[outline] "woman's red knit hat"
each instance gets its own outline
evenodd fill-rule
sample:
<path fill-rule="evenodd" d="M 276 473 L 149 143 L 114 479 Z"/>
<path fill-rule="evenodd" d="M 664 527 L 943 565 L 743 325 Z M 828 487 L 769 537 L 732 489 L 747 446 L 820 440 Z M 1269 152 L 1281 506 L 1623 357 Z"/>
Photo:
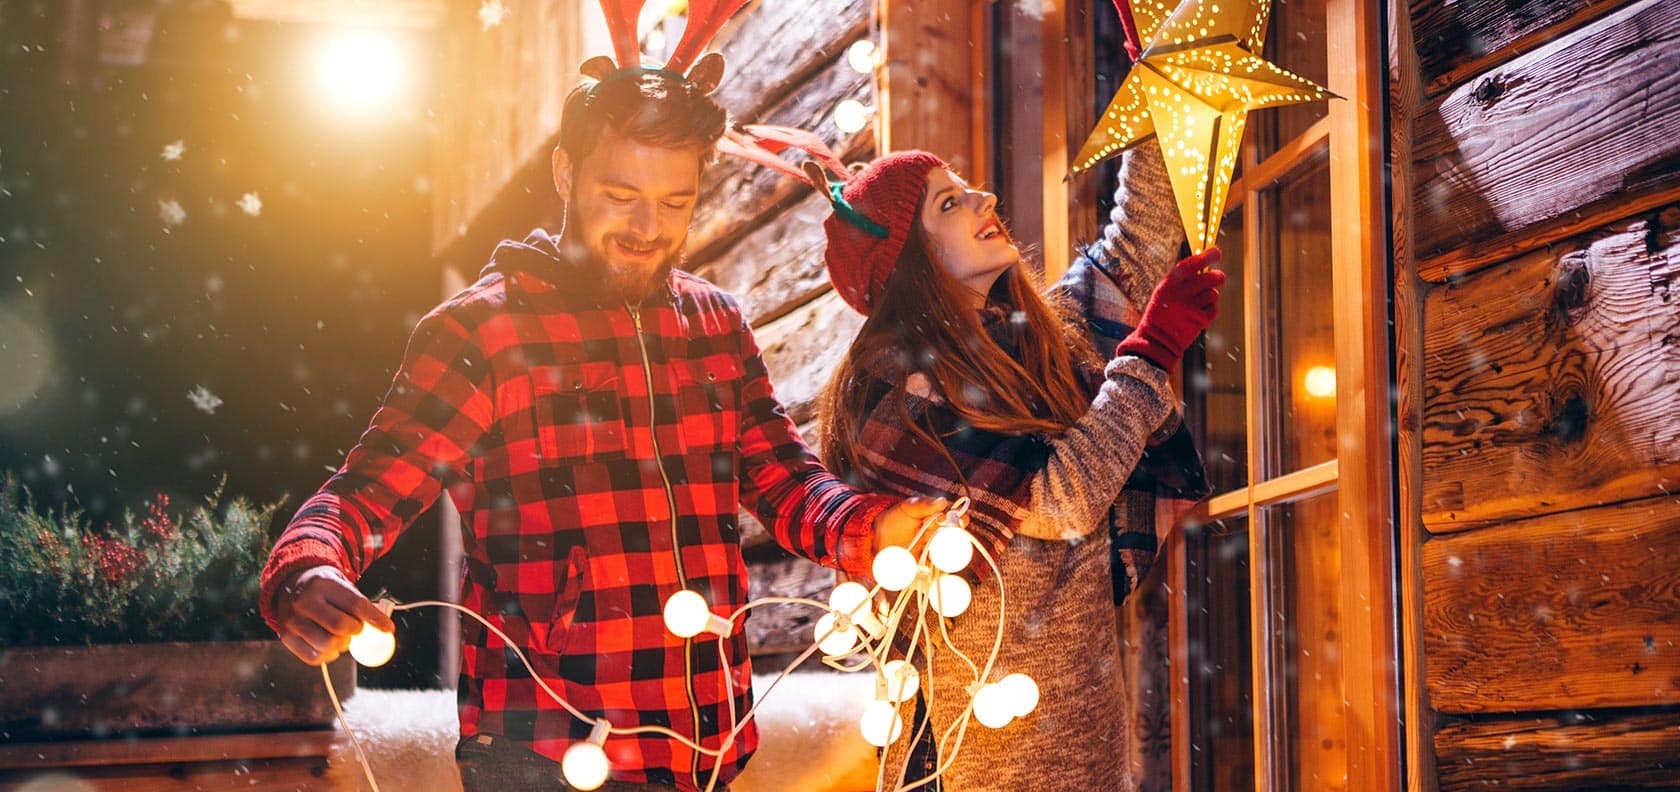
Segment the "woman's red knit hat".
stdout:
<path fill-rule="evenodd" d="M 827 240 L 825 260 L 833 287 L 850 306 L 867 317 L 878 302 L 913 227 L 929 174 L 935 169 L 946 167 L 945 161 L 926 151 L 908 150 L 879 157 L 840 185 L 836 185 L 836 210 L 824 223 Z"/>
<path fill-rule="evenodd" d="M 900 151 L 878 158 L 854 172 L 839 159 L 817 135 L 796 128 L 766 125 L 747 125 L 732 127 L 718 143 L 719 150 L 799 178 L 827 196 L 835 211 L 824 223 L 827 240 L 825 260 L 833 287 L 850 306 L 866 317 L 871 314 L 904 248 L 916 218 L 930 172 L 947 164 L 934 154 L 918 150 Z M 813 157 L 798 168 L 780 156 L 793 148 Z M 844 181 L 830 184 L 824 169 L 840 177 Z"/>

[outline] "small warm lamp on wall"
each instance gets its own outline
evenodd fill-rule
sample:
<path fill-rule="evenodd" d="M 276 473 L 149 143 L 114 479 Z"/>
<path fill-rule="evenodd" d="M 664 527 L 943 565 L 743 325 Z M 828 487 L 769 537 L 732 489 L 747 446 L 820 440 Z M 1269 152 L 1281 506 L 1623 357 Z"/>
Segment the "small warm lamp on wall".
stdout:
<path fill-rule="evenodd" d="M 1306 102 L 1333 97 L 1327 90 L 1260 57 L 1269 15 L 1270 0 L 1185 0 L 1173 7 L 1163 0 L 1114 0 L 1125 27 L 1134 63 L 1123 84 L 1075 158 L 1071 170 L 1077 174 L 1154 136 L 1158 140 L 1191 248 L 1198 253 L 1216 242 L 1249 111 Z"/>
<path fill-rule="evenodd" d="M 1310 397 L 1318 399 L 1333 398 L 1336 394 L 1336 373 L 1333 367 L 1318 364 L 1307 369 L 1303 375 L 1302 380 L 1303 391 Z"/>

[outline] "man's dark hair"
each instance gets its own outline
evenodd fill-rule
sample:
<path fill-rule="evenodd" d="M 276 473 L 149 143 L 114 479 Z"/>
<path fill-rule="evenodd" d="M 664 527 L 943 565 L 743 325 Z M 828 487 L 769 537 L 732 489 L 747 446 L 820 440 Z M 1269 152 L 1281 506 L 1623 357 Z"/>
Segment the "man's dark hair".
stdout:
<path fill-rule="evenodd" d="M 702 154 L 702 163 L 709 161 L 711 148 L 724 134 L 728 117 L 727 111 L 715 100 L 692 83 L 671 73 L 650 70 L 615 74 L 600 82 L 581 85 L 568 96 L 562 114 L 559 145 L 575 164 L 585 159 L 606 135 L 616 135 L 644 145 L 665 148 L 694 148 Z"/>

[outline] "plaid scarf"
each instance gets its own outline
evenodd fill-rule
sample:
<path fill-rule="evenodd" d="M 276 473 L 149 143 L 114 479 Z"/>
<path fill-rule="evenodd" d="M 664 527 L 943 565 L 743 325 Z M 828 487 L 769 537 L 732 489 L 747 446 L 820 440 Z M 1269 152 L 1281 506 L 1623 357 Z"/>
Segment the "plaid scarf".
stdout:
<path fill-rule="evenodd" d="M 907 367 L 894 357 L 884 357 L 865 365 L 871 375 L 866 394 L 866 413 L 857 445 L 873 471 L 850 471 L 864 488 L 901 496 L 953 497 L 966 494 L 970 499 L 970 530 L 996 556 L 1013 538 L 1015 530 L 1029 513 L 1031 481 L 1045 465 L 1051 451 L 1049 438 L 1041 434 L 1006 434 L 975 428 L 934 393 L 918 394 L 905 387 Z M 1200 498 L 1208 491 L 1199 455 L 1183 421 L 1177 421 L 1168 434 L 1157 433 L 1124 488 L 1169 497 Z M 1152 521 L 1109 520 L 1115 555 L 1115 593 L 1117 602 L 1146 571 L 1156 547 Z M 1008 307 L 992 302 L 981 311 L 982 325 L 1006 353 L 1019 356 Z M 1129 333 L 1131 328 L 1086 313 L 1087 326 L 1099 350 L 1114 346 L 1106 337 L 1115 332 Z M 1104 379 L 1100 368 L 1079 364 L 1076 369 L 1087 398 L 1094 398 Z M 1053 298 L 1070 300 L 1079 308 L 1084 299 L 1076 290 L 1060 290 Z M 942 442 L 934 444 L 910 427 L 917 426 Z"/>

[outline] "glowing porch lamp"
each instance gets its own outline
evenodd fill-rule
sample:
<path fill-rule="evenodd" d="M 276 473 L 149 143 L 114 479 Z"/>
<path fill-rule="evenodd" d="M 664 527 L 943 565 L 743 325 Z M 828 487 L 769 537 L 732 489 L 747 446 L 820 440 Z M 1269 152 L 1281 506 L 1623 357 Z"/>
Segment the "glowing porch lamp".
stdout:
<path fill-rule="evenodd" d="M 337 31 L 319 45 L 314 58 L 314 72 L 317 90 L 335 109 L 356 114 L 365 114 L 387 108 L 407 83 L 408 58 L 391 34 L 374 29 L 354 28 Z"/>

